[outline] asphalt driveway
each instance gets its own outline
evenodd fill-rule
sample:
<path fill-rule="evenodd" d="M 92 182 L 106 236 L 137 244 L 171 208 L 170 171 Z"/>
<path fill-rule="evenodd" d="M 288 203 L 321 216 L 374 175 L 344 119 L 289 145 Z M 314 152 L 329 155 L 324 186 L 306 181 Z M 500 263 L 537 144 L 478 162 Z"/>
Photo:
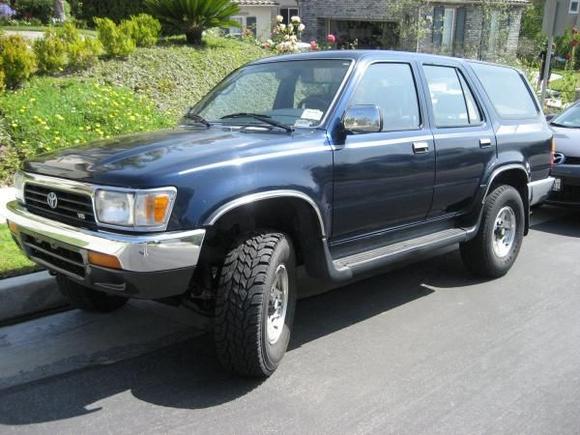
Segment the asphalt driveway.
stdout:
<path fill-rule="evenodd" d="M 5 388 L 0 391 L 0 433 L 188 433 L 235 434 L 287 433 L 296 434 L 390 433 L 497 434 L 580 434 L 580 214 L 542 208 L 534 215 L 534 226 L 513 269 L 506 277 L 491 282 L 474 279 L 464 271 L 456 251 L 386 274 L 299 301 L 291 348 L 279 370 L 265 382 L 232 377 L 221 371 L 203 324 L 184 320 L 182 311 L 173 317 L 171 308 L 134 304 L 110 316 L 93 316 L 74 311 L 0 329 L 0 383 L 5 380 Z"/>

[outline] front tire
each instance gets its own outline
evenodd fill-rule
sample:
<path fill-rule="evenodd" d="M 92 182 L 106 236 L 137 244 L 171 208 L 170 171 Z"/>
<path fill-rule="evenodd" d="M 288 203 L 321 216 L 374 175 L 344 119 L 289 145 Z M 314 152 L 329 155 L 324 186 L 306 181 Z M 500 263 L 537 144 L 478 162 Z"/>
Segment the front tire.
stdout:
<path fill-rule="evenodd" d="M 469 271 L 477 275 L 489 278 L 497 278 L 506 274 L 512 266 L 518 256 L 523 239 L 525 222 L 524 207 L 522 199 L 519 193 L 514 187 L 507 185 L 501 185 L 494 189 L 485 199 L 482 219 L 479 231 L 475 238 L 461 245 L 461 254 L 464 264 Z"/>
<path fill-rule="evenodd" d="M 121 307 L 126 304 L 128 298 L 122 296 L 112 295 L 93 290 L 74 281 L 63 275 L 57 275 L 57 283 L 60 291 L 70 303 L 74 307 L 85 311 L 106 313 L 111 312 Z"/>
<path fill-rule="evenodd" d="M 214 336 L 218 358 L 223 366 L 228 370 L 244 376 L 261 377 L 268 377 L 276 370 L 286 351 L 291 333 L 296 300 L 295 257 L 291 241 L 284 234 L 264 231 L 258 231 L 241 237 L 233 246 L 227 255 L 221 271 L 217 293 L 214 332 Z"/>

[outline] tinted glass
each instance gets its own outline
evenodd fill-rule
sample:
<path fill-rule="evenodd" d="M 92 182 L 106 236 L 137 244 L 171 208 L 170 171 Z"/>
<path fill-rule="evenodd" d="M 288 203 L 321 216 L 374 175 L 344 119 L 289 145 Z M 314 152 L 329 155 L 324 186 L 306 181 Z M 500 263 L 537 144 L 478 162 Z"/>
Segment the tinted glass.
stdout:
<path fill-rule="evenodd" d="M 256 119 L 248 117 L 232 119 L 223 119 L 224 116 L 244 112 L 269 116 L 274 120 L 285 124 L 300 127 L 309 127 L 319 124 L 328 110 L 350 66 L 350 62 L 341 60 L 314 60 L 310 61 L 282 61 L 249 66 L 241 69 L 219 84 L 196 108 L 196 113 L 211 121 L 227 124 L 256 124 Z"/>
<path fill-rule="evenodd" d="M 435 66 L 425 66 L 424 69 L 430 93 L 435 121 L 437 127 L 450 127 L 465 126 L 470 124 L 469 119 L 468 110 L 460 81 L 455 68 Z"/>
<path fill-rule="evenodd" d="M 518 72 L 510 68 L 484 64 L 472 63 L 472 67 L 481 82 L 493 105 L 500 116 L 508 118 L 519 118 L 534 117 L 538 115 L 538 110 L 534 101 L 524 81 Z"/>
<path fill-rule="evenodd" d="M 366 104 L 374 104 L 381 108 L 383 116 L 383 131 L 405 130 L 418 128 L 421 122 L 417 94 L 415 84 L 410 66 L 406 64 L 384 63 L 386 64 L 374 64 L 370 66 L 359 84 L 349 105 Z"/>

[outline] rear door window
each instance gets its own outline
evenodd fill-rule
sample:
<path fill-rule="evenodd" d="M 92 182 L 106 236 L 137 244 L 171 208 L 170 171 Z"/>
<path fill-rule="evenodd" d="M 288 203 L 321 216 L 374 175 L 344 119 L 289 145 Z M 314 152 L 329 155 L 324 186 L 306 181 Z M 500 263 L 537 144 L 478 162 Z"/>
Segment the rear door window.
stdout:
<path fill-rule="evenodd" d="M 536 117 L 539 112 L 538 108 L 532 96 L 528 87 L 519 73 L 515 70 L 510 68 L 492 65 L 477 63 L 471 63 L 473 69 L 490 99 L 493 106 L 500 116 L 504 118 L 529 118 Z"/>
<path fill-rule="evenodd" d="M 481 114 L 474 96 L 462 75 L 456 68 L 443 66 L 425 65 L 424 70 L 428 85 L 433 111 L 436 126 L 440 128 L 468 126 L 481 123 L 482 119 Z"/>

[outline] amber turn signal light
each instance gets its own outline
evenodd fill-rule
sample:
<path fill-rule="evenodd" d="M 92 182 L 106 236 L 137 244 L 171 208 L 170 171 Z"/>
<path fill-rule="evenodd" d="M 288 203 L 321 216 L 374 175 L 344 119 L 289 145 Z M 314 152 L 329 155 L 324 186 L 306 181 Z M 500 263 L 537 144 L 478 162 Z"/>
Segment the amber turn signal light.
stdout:
<path fill-rule="evenodd" d="M 8 221 L 8 226 L 11 232 L 16 235 L 19 234 L 19 230 L 17 225 L 14 222 Z"/>
<path fill-rule="evenodd" d="M 107 268 L 116 269 L 121 269 L 121 265 L 119 260 L 116 256 L 96 252 L 92 251 L 88 251 L 88 262 L 93 265 Z"/>

